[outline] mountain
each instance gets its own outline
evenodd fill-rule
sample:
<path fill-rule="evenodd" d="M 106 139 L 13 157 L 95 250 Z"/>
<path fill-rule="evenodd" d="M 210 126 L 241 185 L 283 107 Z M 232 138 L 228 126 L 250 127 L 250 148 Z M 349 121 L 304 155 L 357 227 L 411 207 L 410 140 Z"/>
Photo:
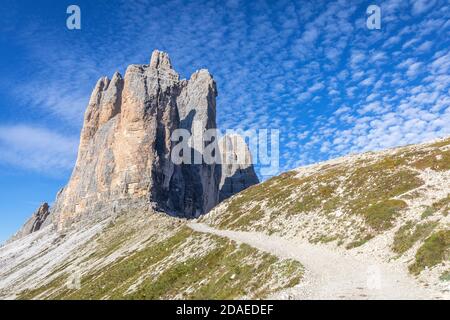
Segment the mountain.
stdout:
<path fill-rule="evenodd" d="M 176 165 L 171 157 L 179 141 L 174 141 L 173 135 L 183 128 L 193 139 L 210 130 L 216 132 L 216 83 L 207 70 L 196 71 L 188 80 L 180 80 L 177 72 L 173 69 L 168 54 L 155 49 L 149 65 L 132 65 L 128 67 L 124 78 L 116 72 L 111 80 L 105 77 L 98 81 L 92 94 L 86 111 L 81 135 L 77 161 L 69 182 L 58 194 L 54 204 L 44 219 L 42 215 L 34 217 L 29 223 L 35 226 L 31 229 L 26 224 L 15 238 L 50 224 L 56 225 L 59 231 L 75 223 L 102 219 L 112 213 L 133 208 L 144 211 L 149 206 L 176 216 L 197 217 L 207 212 L 222 200 L 258 182 L 248 149 L 244 147 L 244 158 L 248 160 L 241 164 L 233 162 L 235 153 L 244 142 L 232 137 L 223 136 L 221 140 L 207 141 L 211 147 L 215 147 L 223 160 L 209 164 L 202 158 L 195 162 L 197 156 L 206 153 L 195 142 L 191 143 L 183 156 L 191 155 L 191 159 Z M 33 220 L 41 219 L 38 225 Z"/>
<path fill-rule="evenodd" d="M 35 299 L 179 299 L 254 298 L 311 299 L 449 299 L 449 282 L 450 138 L 426 144 L 349 156 L 294 170 L 253 186 L 226 200 L 198 219 L 188 220 L 156 212 L 150 207 L 143 211 L 132 208 L 79 228 L 65 229 L 64 233 L 48 226 L 0 248 L 0 298 Z"/>
<path fill-rule="evenodd" d="M 253 169 L 251 155 L 242 138 L 235 135 L 226 136 L 217 142 L 221 163 L 175 164 L 167 157 L 176 147 L 170 136 L 179 129 L 207 131 L 216 129 L 215 118 L 217 89 L 212 76 L 205 70 L 198 71 L 188 80 L 179 80 L 166 53 L 154 51 L 149 65 L 131 65 L 123 79 L 118 73 L 110 80 L 103 78 L 97 84 L 88 107 L 82 132 L 78 160 L 68 185 L 59 193 L 53 207 L 43 204 L 12 240 L 0 247 L 0 299 L 234 299 L 238 298 L 317 299 L 449 299 L 450 261 L 450 138 L 388 150 L 348 156 L 292 170 L 259 184 Z M 187 154 L 199 155 L 198 145 L 191 143 Z M 233 162 L 238 157 L 245 161 Z"/>

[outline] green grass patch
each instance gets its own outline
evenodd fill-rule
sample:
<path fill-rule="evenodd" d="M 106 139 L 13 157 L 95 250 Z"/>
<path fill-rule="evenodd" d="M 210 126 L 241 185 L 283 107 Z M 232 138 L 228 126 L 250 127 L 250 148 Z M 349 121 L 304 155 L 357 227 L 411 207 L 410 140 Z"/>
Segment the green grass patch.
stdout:
<path fill-rule="evenodd" d="M 447 271 L 444 271 L 441 275 L 439 279 L 442 281 L 450 281 L 450 270 L 445 270 Z"/>
<path fill-rule="evenodd" d="M 179 231 L 167 239 L 149 244 L 146 248 L 132 253 L 119 259 L 100 269 L 84 273 L 81 282 L 81 288 L 77 290 L 70 290 L 65 285 L 68 275 L 64 274 L 48 284 L 34 290 L 22 292 L 21 299 L 30 299 L 41 294 L 48 299 L 140 299 L 171 299 L 175 298 L 194 299 L 233 299 L 245 296 L 256 298 L 263 298 L 271 293 L 297 284 L 302 277 L 303 269 L 300 263 L 292 260 L 280 260 L 274 256 L 257 250 L 245 244 L 239 245 L 228 239 L 195 232 L 186 227 L 182 227 Z M 199 241 L 205 241 L 206 236 L 213 246 L 200 255 L 190 255 L 180 260 L 179 257 L 188 250 L 190 245 L 198 245 Z M 134 284 L 135 290 L 128 290 Z M 276 277 L 281 281 L 271 281 Z M 273 284 L 269 287 L 265 287 L 269 283 Z"/>
<path fill-rule="evenodd" d="M 38 298 L 42 295 L 48 292 L 50 292 L 56 290 L 64 285 L 67 281 L 68 275 L 63 274 L 57 277 L 53 280 L 46 284 L 34 289 L 31 289 L 25 290 L 18 295 L 17 298 L 19 300 L 30 300 Z"/>
<path fill-rule="evenodd" d="M 370 234 L 366 234 L 368 235 L 361 236 L 345 246 L 346 249 L 352 249 L 363 245 L 374 237 L 374 236 Z"/>
<path fill-rule="evenodd" d="M 432 204 L 432 208 L 437 211 L 438 211 L 442 210 L 444 215 L 447 215 L 449 210 L 450 210 L 450 193 L 447 197 L 440 200 Z"/>
<path fill-rule="evenodd" d="M 309 242 L 314 244 L 319 243 L 327 243 L 332 242 L 340 239 L 339 238 L 339 237 L 335 235 L 334 236 L 330 236 L 323 235 L 316 237 L 309 241 Z"/>
<path fill-rule="evenodd" d="M 428 237 L 423 244 L 418 250 L 415 256 L 415 262 L 411 265 L 409 267 L 410 272 L 416 275 L 423 271 L 427 267 L 432 267 L 440 263 L 445 260 L 449 260 L 450 246 L 450 230 L 442 230 L 435 233 Z"/>
<path fill-rule="evenodd" d="M 400 228 L 396 233 L 394 237 L 394 241 L 392 246 L 392 250 L 396 253 L 401 254 L 405 252 L 411 248 L 416 242 L 425 238 L 431 234 L 431 233 L 438 224 L 438 222 L 433 222 L 423 223 L 416 225 L 411 221 L 408 221 L 407 223 Z"/>
<path fill-rule="evenodd" d="M 422 214 L 421 215 L 421 219 L 425 219 L 433 215 L 436 211 L 436 209 L 432 207 L 426 207 Z"/>
<path fill-rule="evenodd" d="M 154 299 L 167 298 L 175 296 L 181 292 L 185 292 L 188 287 L 196 288 L 191 292 L 184 293 L 182 299 L 233 299 L 242 296 L 252 294 L 260 289 L 261 282 L 254 279 L 266 280 L 267 272 L 273 264 L 277 262 L 276 257 L 265 254 L 258 258 L 258 252 L 254 249 L 246 245 L 241 245 L 236 249 L 235 245 L 230 242 L 223 242 L 221 246 L 213 250 L 206 255 L 198 258 L 191 258 L 184 262 L 179 263 L 167 269 L 155 280 L 149 279 L 144 282 L 136 292 L 126 296 L 127 299 Z M 258 265 L 243 262 L 251 257 L 262 260 Z"/>
<path fill-rule="evenodd" d="M 253 208 L 245 212 L 235 221 L 229 224 L 230 227 L 239 229 L 240 227 L 251 226 L 255 222 L 261 219 L 263 213 L 260 206 L 256 204 Z"/>
<path fill-rule="evenodd" d="M 435 171 L 445 171 L 450 170 L 450 151 L 443 151 L 437 150 L 432 152 L 426 156 L 416 161 L 413 165 L 418 169 L 422 170 L 427 169 L 431 169 Z"/>
<path fill-rule="evenodd" d="M 364 216 L 367 224 L 372 228 L 377 231 L 385 230 L 391 228 L 396 216 L 401 210 L 406 208 L 407 206 L 405 202 L 401 200 L 385 200 L 374 204 L 362 209 L 360 213 Z"/>

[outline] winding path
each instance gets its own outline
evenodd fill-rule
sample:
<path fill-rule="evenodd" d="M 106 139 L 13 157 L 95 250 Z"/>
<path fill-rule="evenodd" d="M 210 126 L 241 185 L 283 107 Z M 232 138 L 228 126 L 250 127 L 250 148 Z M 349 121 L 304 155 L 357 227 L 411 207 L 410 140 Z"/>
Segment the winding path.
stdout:
<path fill-rule="evenodd" d="M 360 256 L 346 250 L 334 249 L 321 245 L 314 245 L 303 241 L 291 240 L 255 232 L 246 232 L 215 229 L 204 224 L 198 223 L 190 223 L 189 227 L 198 232 L 209 233 L 228 238 L 240 243 L 245 243 L 255 248 L 272 254 L 280 258 L 289 258 L 301 262 L 305 268 L 305 277 L 301 284 L 269 298 L 294 299 L 450 299 L 449 295 L 440 292 L 436 292 L 421 286 L 412 277 L 396 264 L 377 261 Z"/>

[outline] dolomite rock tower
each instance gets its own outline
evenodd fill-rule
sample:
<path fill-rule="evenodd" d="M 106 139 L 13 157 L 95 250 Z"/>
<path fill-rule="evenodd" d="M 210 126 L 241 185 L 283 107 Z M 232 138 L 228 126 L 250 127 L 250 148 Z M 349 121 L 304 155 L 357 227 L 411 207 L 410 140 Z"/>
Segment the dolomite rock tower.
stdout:
<path fill-rule="evenodd" d="M 110 79 L 104 77 L 98 81 L 92 94 L 85 115 L 76 164 L 69 182 L 58 194 L 55 202 L 45 220 L 39 223 L 40 227 L 53 223 L 61 229 L 79 220 L 101 218 L 120 210 L 146 209 L 150 206 L 176 216 L 190 218 L 206 213 L 222 200 L 243 189 L 258 182 L 251 162 L 233 168 L 219 164 L 174 164 L 170 158 L 170 153 L 175 144 L 171 139 L 172 132 L 179 128 L 191 130 L 194 122 L 201 125 L 201 130 L 216 129 L 216 82 L 207 70 L 196 71 L 188 80 L 180 80 L 177 72 L 173 69 L 167 52 L 154 51 L 149 65 L 129 65 L 124 77 L 117 73 Z M 233 146 L 228 146 L 228 154 L 234 150 Z"/>

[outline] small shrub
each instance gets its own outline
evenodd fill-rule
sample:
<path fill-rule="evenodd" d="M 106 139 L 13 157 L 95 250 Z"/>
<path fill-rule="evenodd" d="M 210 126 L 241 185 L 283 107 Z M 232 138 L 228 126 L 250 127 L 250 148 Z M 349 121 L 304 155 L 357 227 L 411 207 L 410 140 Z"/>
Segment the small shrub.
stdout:
<path fill-rule="evenodd" d="M 352 249 L 361 246 L 373 238 L 373 237 L 374 236 L 369 234 L 360 239 L 355 240 L 350 243 L 346 246 L 346 249 Z"/>
<path fill-rule="evenodd" d="M 432 267 L 445 260 L 449 258 L 450 242 L 450 230 L 442 230 L 435 233 L 426 239 L 424 243 L 418 250 L 415 256 L 415 261 L 409 268 L 410 272 L 417 275 L 427 267 Z"/>
<path fill-rule="evenodd" d="M 413 165 L 418 169 L 422 170 L 427 169 L 431 169 L 435 171 L 445 171 L 450 170 L 450 151 L 443 151 L 437 150 L 420 159 L 416 161 Z"/>
<path fill-rule="evenodd" d="M 442 281 L 450 281 L 450 270 L 446 270 L 440 277 L 439 279 Z"/>
<path fill-rule="evenodd" d="M 406 203 L 401 200 L 385 200 L 367 207 L 362 213 L 364 216 L 368 225 L 372 227 L 375 231 L 380 231 L 388 229 L 391 227 L 396 215 L 400 212 L 399 211 L 407 207 Z"/>
<path fill-rule="evenodd" d="M 441 210 L 448 211 L 450 207 L 450 193 L 447 197 L 440 200 L 432 204 L 432 208 L 437 211 Z"/>
<path fill-rule="evenodd" d="M 425 219 L 428 218 L 428 217 L 433 215 L 436 211 L 433 207 L 426 207 L 426 208 L 422 214 L 421 215 L 421 219 Z"/>
<path fill-rule="evenodd" d="M 405 252 L 411 248 L 416 242 L 425 238 L 430 235 L 430 234 L 437 225 L 437 222 L 432 222 L 424 223 L 417 225 L 414 229 L 414 224 L 410 221 L 409 221 L 397 231 L 395 235 L 393 244 L 392 249 L 395 253 L 401 254 Z"/>

